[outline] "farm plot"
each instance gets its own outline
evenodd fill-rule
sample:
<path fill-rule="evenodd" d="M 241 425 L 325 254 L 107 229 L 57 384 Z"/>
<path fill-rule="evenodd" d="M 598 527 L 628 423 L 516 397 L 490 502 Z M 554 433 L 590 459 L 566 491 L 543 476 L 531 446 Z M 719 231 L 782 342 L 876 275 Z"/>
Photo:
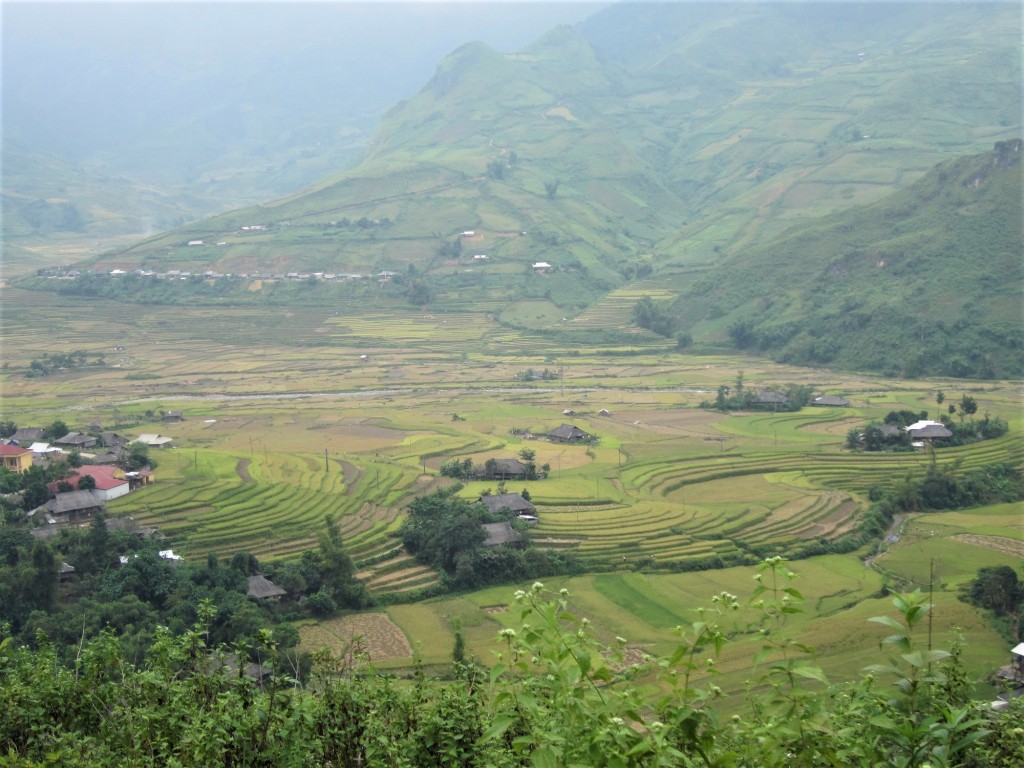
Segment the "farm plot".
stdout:
<path fill-rule="evenodd" d="M 344 472 L 323 472 L 319 456 L 296 454 L 265 454 L 263 458 L 244 458 L 214 451 L 194 451 L 195 467 L 185 469 L 180 482 L 165 481 L 111 503 L 112 512 L 131 514 L 140 524 L 157 526 L 185 553 L 194 558 L 213 551 L 225 556 L 244 550 L 268 559 L 293 555 L 313 546 L 328 514 L 336 517 L 341 533 L 354 557 L 368 557 L 386 549 L 398 515 L 396 502 L 405 495 L 410 479 L 401 467 L 385 462 L 369 462 L 354 486 L 346 486 Z M 246 480 L 237 474 L 238 461 L 246 461 Z"/>
<path fill-rule="evenodd" d="M 300 649 L 309 650 L 328 648 L 339 654 L 347 654 L 358 648 L 365 652 L 365 660 L 371 663 L 396 659 L 412 659 L 412 648 L 404 632 L 384 613 L 366 613 L 340 617 L 314 625 L 301 626 L 299 630 Z"/>

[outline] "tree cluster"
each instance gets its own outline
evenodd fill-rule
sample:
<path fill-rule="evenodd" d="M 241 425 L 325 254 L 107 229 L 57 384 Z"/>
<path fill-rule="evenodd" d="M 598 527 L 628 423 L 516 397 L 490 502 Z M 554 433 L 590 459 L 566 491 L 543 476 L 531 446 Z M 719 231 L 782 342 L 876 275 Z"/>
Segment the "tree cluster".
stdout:
<path fill-rule="evenodd" d="M 1024 639 L 1024 625 L 1020 622 L 1024 612 L 1024 581 L 1018 578 L 1017 572 L 1009 565 L 982 567 L 977 573 L 976 578 L 966 585 L 961 595 L 962 600 L 990 612 L 996 618 L 996 625 L 1013 645 Z"/>
<path fill-rule="evenodd" d="M 800 410 L 810 402 L 813 392 L 811 387 L 805 385 L 789 384 L 776 390 L 785 397 L 785 402 L 761 402 L 759 393 L 745 386 L 744 371 L 739 371 L 732 388 L 724 384 L 718 386 L 715 401 L 703 401 L 699 404 L 700 408 L 723 411 L 752 410 L 779 412 L 795 412 Z"/>
<path fill-rule="evenodd" d="M 416 498 L 408 508 L 408 516 L 401 530 L 403 544 L 419 561 L 442 572 L 443 588 L 469 589 L 516 580 L 579 572 L 581 566 L 570 553 L 544 552 L 530 548 L 518 549 L 506 546 L 482 547 L 486 536 L 481 525 L 503 520 L 525 531 L 526 526 L 515 519 L 515 515 L 507 509 L 493 516 L 484 505 L 471 503 L 455 495 L 462 486 L 456 486 Z"/>
<path fill-rule="evenodd" d="M 925 646 L 920 634 L 930 606 L 918 592 L 893 599 L 896 614 L 871 618 L 892 633 L 881 644 L 890 650 L 856 682 L 831 682 L 815 664 L 812 649 L 794 640 L 785 620 L 802 612 L 803 599 L 783 562 L 773 557 L 757 570 L 758 587 L 745 605 L 728 592 L 713 596 L 696 621 L 681 626 L 667 655 L 629 662 L 626 638 L 604 641 L 587 620 L 575 614 L 568 591 L 552 594 L 540 583 L 515 595 L 513 626 L 499 632 L 497 661 L 486 678 L 476 665 L 456 665 L 456 679 L 436 682 L 418 672 L 409 685 L 360 664 L 361 646 L 355 642 L 342 657 L 321 654 L 307 686 L 280 661 L 283 643 L 277 632 L 264 631 L 232 650 L 218 645 L 211 634 L 212 606 L 200 602 L 195 624 L 179 633 L 160 628 L 148 653 L 136 660 L 112 632 L 86 641 L 72 658 L 63 658 L 44 637 L 35 650 L 0 639 L 0 752 L 14 765 L 115 766 L 420 766 L 434 768 L 526 768 L 530 766 L 788 768 L 792 766 L 876 765 L 980 768 L 1024 765 L 1024 736 L 1018 727 L 1024 711 L 1018 701 L 1000 713 L 972 700 L 957 646 L 948 651 Z M 738 618 L 757 629 L 762 648 L 755 661 L 750 692 L 734 716 L 726 718 L 714 666 Z M 249 676 L 237 661 L 240 653 L 279 673 L 268 678 Z"/>
<path fill-rule="evenodd" d="M 53 354 L 45 353 L 39 358 L 31 360 L 29 367 L 25 375 L 30 378 L 48 375 L 56 370 L 67 369 L 75 369 L 90 366 L 105 366 L 105 357 L 103 353 L 78 350 L 68 353 L 57 353 Z"/>
<path fill-rule="evenodd" d="M 36 635 L 43 631 L 58 654 L 73 656 L 77 644 L 106 630 L 116 631 L 130 657 L 140 659 L 164 626 L 179 634 L 198 620 L 198 605 L 205 600 L 212 610 L 206 623 L 209 639 L 217 644 L 254 641 L 262 630 L 274 628 L 280 638 L 292 638 L 287 648 L 294 648 L 299 638 L 288 622 L 309 615 L 326 616 L 342 608 L 365 608 L 371 603 L 364 586 L 355 578 L 353 565 L 332 519 L 327 520 L 315 550 L 306 551 L 300 559 L 263 565 L 246 551 L 234 554 L 229 562 L 221 562 L 214 553 L 201 563 L 167 560 L 158 553 L 162 545 L 127 528 L 108 526 L 103 514 L 97 514 L 88 528 L 63 527 L 53 539 L 33 539 L 28 525 L 13 524 L 0 527 L 0 626 L 27 646 L 36 647 Z M 280 604 L 247 599 L 248 577 L 262 572 L 287 592 Z M 61 575 L 62 564 L 73 566 L 73 573 Z"/>
<path fill-rule="evenodd" d="M 1024 470 L 1007 463 L 990 464 L 973 470 L 961 471 L 959 462 L 938 465 L 934 458 L 925 475 L 919 479 L 910 474 L 894 484 L 893 488 L 886 492 L 874 488 L 870 494 L 878 503 L 894 512 L 899 511 L 908 512 L 958 509 L 997 503 L 1006 503 L 1024 500 Z"/>

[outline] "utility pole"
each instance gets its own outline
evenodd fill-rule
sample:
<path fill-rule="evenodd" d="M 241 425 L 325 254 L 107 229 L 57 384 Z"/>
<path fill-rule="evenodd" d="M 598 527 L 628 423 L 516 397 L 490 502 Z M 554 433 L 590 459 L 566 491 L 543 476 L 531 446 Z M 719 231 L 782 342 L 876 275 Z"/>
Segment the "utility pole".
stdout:
<path fill-rule="evenodd" d="M 325 473 L 329 473 L 328 453 L 328 449 L 324 448 L 325 469 Z"/>

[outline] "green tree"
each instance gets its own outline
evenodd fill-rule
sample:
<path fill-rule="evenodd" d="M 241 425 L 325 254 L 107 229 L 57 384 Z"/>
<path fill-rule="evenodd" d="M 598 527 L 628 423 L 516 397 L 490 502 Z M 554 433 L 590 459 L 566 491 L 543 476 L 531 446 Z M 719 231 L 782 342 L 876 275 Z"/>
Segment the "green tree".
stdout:
<path fill-rule="evenodd" d="M 973 424 L 973 415 L 978 411 L 978 405 L 976 399 L 964 393 L 961 398 L 959 405 L 960 419 L 962 424 L 964 415 L 969 415 Z"/>
<path fill-rule="evenodd" d="M 975 605 L 988 609 L 1002 615 L 1019 613 L 1020 604 L 1024 597 L 1024 585 L 1013 568 L 1004 565 L 1000 566 L 984 567 L 979 570 L 976 577 L 969 585 L 967 589 L 968 600 Z"/>
<path fill-rule="evenodd" d="M 61 420 L 57 419 L 51 423 L 48 427 L 44 428 L 43 434 L 43 438 L 51 441 L 56 440 L 67 435 L 70 431 L 65 423 Z"/>
<path fill-rule="evenodd" d="M 364 585 L 355 578 L 355 568 L 351 558 L 344 548 L 340 531 L 332 515 L 325 515 L 325 529 L 318 534 L 318 547 L 320 558 L 320 576 L 323 587 L 341 607 L 363 608 L 371 603 Z"/>
<path fill-rule="evenodd" d="M 90 475 L 81 475 L 78 480 L 78 490 L 91 490 L 96 488 L 96 483 L 95 478 Z"/>
<path fill-rule="evenodd" d="M 48 544 L 43 541 L 36 541 L 32 548 L 31 561 L 34 574 L 30 596 L 26 595 L 38 609 L 47 611 L 52 610 L 55 604 L 58 573 L 58 566 L 55 554 Z"/>
<path fill-rule="evenodd" d="M 127 471 L 137 471 L 146 467 L 153 469 L 157 468 L 157 462 L 150 457 L 149 447 L 143 443 L 135 442 L 129 443 L 120 450 L 118 458 L 118 464 Z"/>
<path fill-rule="evenodd" d="M 555 198 L 561 181 L 556 180 L 544 181 L 545 192 L 547 199 L 552 200 Z"/>

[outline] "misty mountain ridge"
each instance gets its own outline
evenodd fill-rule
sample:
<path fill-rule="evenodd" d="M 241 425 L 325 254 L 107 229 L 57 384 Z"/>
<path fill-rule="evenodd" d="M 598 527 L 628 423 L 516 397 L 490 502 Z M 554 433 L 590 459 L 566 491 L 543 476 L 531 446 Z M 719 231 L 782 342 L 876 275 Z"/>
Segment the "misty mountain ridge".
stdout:
<path fill-rule="evenodd" d="M 510 280 L 526 295 L 544 295 L 567 313 L 576 312 L 640 274 L 653 274 L 678 293 L 688 295 L 702 272 L 741 257 L 786 233 L 901 190 L 946 158 L 985 151 L 1020 134 L 1019 6 L 1012 5 L 686 4 L 615 5 L 574 27 L 557 27 L 519 52 L 504 54 L 483 43 L 466 43 L 444 58 L 421 91 L 387 111 L 360 163 L 290 197 L 215 217 L 104 257 L 99 266 L 250 271 L 415 272 L 436 305 L 495 307 L 516 299 Z M 695 311 L 679 311 L 699 340 L 718 345 L 729 337 L 725 325 Z M 836 364 L 890 367 L 891 361 L 872 358 L 861 363 L 834 353 Z M 539 260 L 555 265 L 546 285 L 528 266 Z M 456 245 L 488 256 L 486 271 L 469 262 Z M 223 243 L 217 250 L 189 248 L 195 240 Z M 258 222 L 264 235 L 239 234 Z M 460 232 L 475 231 L 473 241 L 460 242 Z M 723 305 L 714 310 L 724 317 L 737 310 Z"/>

